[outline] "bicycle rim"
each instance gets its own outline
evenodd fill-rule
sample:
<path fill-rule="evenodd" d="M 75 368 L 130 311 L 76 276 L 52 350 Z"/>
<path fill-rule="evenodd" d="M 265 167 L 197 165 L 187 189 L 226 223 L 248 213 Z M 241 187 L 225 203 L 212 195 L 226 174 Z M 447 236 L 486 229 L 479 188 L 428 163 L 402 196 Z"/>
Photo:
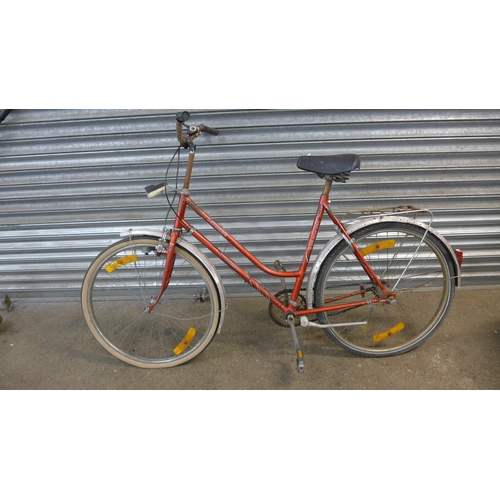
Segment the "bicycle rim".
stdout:
<path fill-rule="evenodd" d="M 450 306 L 454 292 L 453 265 L 445 248 L 435 236 L 419 226 L 397 222 L 385 222 L 356 231 L 352 237 L 385 287 L 397 295 L 391 303 L 368 303 L 362 306 L 354 306 L 345 310 L 319 314 L 317 319 L 323 324 L 349 324 L 326 329 L 327 335 L 344 348 L 356 354 L 371 357 L 391 356 L 405 353 L 417 347 L 436 331 L 443 320 Z M 353 303 L 365 300 L 370 301 L 381 297 L 379 288 L 370 281 L 347 243 L 343 242 L 332 250 L 320 270 L 315 288 L 315 307 Z"/>
<path fill-rule="evenodd" d="M 160 242 L 154 238 L 142 237 L 123 240 L 107 249 L 96 259 L 87 272 L 82 289 L 82 306 L 87 323 L 94 336 L 106 350 L 122 361 L 143 368 L 159 368 L 176 366 L 192 359 L 203 351 L 209 344 L 217 330 L 221 315 L 219 298 L 215 283 L 202 263 L 187 251 L 177 247 L 173 273 L 168 287 L 161 300 L 150 313 L 146 309 L 157 296 L 162 280 L 166 256 L 156 254 L 156 247 Z"/>

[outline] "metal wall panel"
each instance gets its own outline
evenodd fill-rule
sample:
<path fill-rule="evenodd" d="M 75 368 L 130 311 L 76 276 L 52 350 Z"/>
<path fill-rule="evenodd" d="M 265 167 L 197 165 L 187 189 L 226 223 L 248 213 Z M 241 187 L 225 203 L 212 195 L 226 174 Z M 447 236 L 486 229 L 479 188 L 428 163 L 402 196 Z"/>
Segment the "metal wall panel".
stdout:
<path fill-rule="evenodd" d="M 361 209 L 407 204 L 430 208 L 435 215 L 434 226 L 446 236 L 452 245 L 465 251 L 463 286 L 496 286 L 500 284 L 500 110 L 190 110 L 194 121 L 221 129 L 219 137 L 203 136 L 198 142 L 197 161 L 192 184 L 193 198 L 269 266 L 278 258 L 289 268 L 298 267 L 323 183 L 318 177 L 295 168 L 299 155 L 355 153 L 362 157 L 362 169 L 345 185 L 334 184 L 332 207 L 340 214 Z M 176 147 L 174 110 L 13 110 L 0 125 L 0 294 L 8 293 L 12 298 L 78 297 L 85 270 L 97 253 L 118 238 L 118 233 L 131 228 L 162 227 L 166 211 L 164 199 L 147 200 L 142 187 L 160 181 Z M 214 260 L 224 280 L 231 290 L 241 290 L 241 279 Z M 330 224 L 326 222 L 321 231 L 318 248 L 334 235 Z M 202 222 L 194 225 L 225 247 L 226 243 Z M 280 282 L 256 272 L 255 276 L 279 291 Z M 246 263 L 230 247 L 227 252 L 239 263 Z"/>

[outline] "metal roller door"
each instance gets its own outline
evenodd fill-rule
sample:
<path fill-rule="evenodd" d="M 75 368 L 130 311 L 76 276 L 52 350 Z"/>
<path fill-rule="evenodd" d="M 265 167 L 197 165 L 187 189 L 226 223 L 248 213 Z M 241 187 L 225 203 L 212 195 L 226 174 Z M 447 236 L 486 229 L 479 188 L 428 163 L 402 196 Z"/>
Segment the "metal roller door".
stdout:
<path fill-rule="evenodd" d="M 199 141 L 192 187 L 193 198 L 267 265 L 279 258 L 287 268 L 298 267 L 323 183 L 318 177 L 295 168 L 300 155 L 355 153 L 362 157 L 362 167 L 346 185 L 334 184 L 332 208 L 339 214 L 371 208 L 405 204 L 432 209 L 435 227 L 455 246 L 465 252 L 462 286 L 496 286 L 500 284 L 500 110 L 190 110 L 194 121 L 221 129 L 219 137 L 203 136 Z M 120 232 L 141 227 L 163 227 L 166 210 L 165 199 L 148 200 L 142 187 L 163 180 L 165 168 L 176 148 L 174 110 L 13 110 L 0 125 L 0 292 L 14 298 L 77 298 L 86 268 L 97 253 L 117 239 Z M 245 290 L 240 278 L 214 260 L 226 285 L 233 291 Z M 227 243 L 200 221 L 194 225 L 225 247 Z M 325 221 L 317 248 L 333 236 L 331 225 Z M 280 290 L 280 282 L 255 271 L 256 277 Z M 246 263 L 229 247 L 227 253 L 240 263 Z"/>

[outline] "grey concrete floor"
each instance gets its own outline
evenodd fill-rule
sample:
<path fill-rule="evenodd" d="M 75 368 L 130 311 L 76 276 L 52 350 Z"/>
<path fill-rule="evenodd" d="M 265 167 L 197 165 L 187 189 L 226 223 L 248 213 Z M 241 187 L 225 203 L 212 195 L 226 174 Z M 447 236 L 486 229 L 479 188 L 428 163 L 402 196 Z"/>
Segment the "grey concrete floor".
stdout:
<path fill-rule="evenodd" d="M 381 359 L 367 359 L 351 355 L 332 343 L 321 330 L 299 328 L 298 333 L 305 354 L 306 372 L 300 376 L 296 370 L 294 349 L 289 330 L 276 326 L 267 315 L 267 302 L 263 299 L 230 299 L 223 331 L 202 354 L 189 363 L 172 369 L 148 370 L 132 367 L 114 358 L 97 343 L 85 325 L 79 302 L 15 302 L 11 312 L 0 311 L 4 321 L 0 324 L 0 390 L 38 389 L 65 390 L 73 389 L 162 390 L 237 390 L 286 390 L 290 389 L 337 390 L 491 390 L 500 389 L 500 290 L 472 290 L 462 289 L 457 291 L 452 308 L 442 327 L 419 348 L 403 356 Z"/>

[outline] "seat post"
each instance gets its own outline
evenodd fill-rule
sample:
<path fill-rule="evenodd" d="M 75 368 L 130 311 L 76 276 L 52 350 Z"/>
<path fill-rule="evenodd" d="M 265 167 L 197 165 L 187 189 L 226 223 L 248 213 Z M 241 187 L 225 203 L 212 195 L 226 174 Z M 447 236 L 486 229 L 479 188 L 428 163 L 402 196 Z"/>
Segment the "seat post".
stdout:
<path fill-rule="evenodd" d="M 323 195 L 328 197 L 330 193 L 332 185 L 332 181 L 333 182 L 331 178 L 329 180 L 327 177 L 323 191 Z"/>

